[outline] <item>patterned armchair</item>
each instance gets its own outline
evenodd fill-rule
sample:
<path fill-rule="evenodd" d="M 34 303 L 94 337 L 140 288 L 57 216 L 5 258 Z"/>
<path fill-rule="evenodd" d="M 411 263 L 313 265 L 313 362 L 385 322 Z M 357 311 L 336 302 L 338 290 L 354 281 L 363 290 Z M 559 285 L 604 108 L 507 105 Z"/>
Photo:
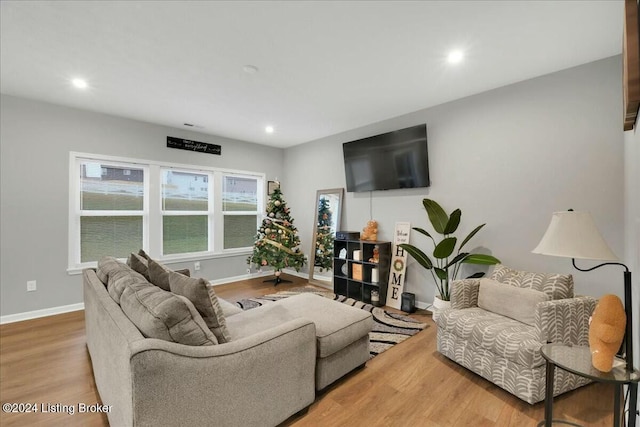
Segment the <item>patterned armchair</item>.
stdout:
<path fill-rule="evenodd" d="M 589 318 L 595 308 L 597 300 L 587 296 L 573 297 L 573 277 L 569 275 L 530 273 L 511 269 L 498 264 L 489 279 L 468 279 L 452 282 L 451 307 L 441 312 L 437 320 L 437 348 L 440 353 L 483 377 L 521 399 L 531 404 L 544 400 L 545 390 L 545 364 L 539 348 L 547 342 L 581 345 L 588 345 Z M 559 369 L 555 371 L 554 395 L 558 395 L 587 384 L 588 380 Z"/>

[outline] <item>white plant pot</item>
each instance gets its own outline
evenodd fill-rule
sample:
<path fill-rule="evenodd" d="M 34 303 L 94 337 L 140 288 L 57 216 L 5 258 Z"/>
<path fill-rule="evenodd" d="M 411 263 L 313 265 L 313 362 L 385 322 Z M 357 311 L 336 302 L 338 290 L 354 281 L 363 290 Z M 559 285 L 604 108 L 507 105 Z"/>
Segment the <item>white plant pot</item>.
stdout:
<path fill-rule="evenodd" d="M 448 301 L 441 300 L 438 296 L 434 296 L 434 300 L 432 306 L 432 317 L 435 322 L 438 318 L 439 314 L 440 311 L 445 309 L 450 308 L 452 302 Z"/>

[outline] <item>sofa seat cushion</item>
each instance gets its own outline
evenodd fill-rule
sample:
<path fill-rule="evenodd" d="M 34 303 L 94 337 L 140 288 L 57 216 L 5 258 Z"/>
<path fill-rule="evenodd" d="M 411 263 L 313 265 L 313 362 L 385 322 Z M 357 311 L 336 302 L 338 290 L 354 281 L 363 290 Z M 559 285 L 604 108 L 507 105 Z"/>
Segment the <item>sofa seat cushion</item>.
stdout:
<path fill-rule="evenodd" d="M 530 367 L 540 366 L 544 363 L 540 351 L 541 344 L 539 335 L 536 328 L 504 316 L 476 307 L 458 310 L 445 310 L 440 313 L 437 322 L 438 327 L 454 334 L 462 340 L 466 340 L 493 353 L 520 365 Z"/>
<path fill-rule="evenodd" d="M 135 283 L 125 288 L 121 298 L 121 307 L 124 313 L 146 338 L 154 338 L 193 346 L 212 345 L 219 343 L 207 326 L 193 305 L 187 298 L 165 291 L 150 283 Z"/>
<path fill-rule="evenodd" d="M 315 324 L 316 330 L 318 358 L 323 358 L 331 355 L 341 350 L 365 336 L 371 331 L 373 324 L 371 313 L 327 298 L 309 293 L 292 296 L 288 298 L 234 315 L 227 319 L 227 326 L 235 339 L 256 333 L 295 318 L 302 318 L 310 320 Z"/>
<path fill-rule="evenodd" d="M 221 298 L 218 298 L 218 301 L 223 312 L 225 319 L 229 317 L 244 312 L 241 308 L 236 305 L 229 302 Z"/>

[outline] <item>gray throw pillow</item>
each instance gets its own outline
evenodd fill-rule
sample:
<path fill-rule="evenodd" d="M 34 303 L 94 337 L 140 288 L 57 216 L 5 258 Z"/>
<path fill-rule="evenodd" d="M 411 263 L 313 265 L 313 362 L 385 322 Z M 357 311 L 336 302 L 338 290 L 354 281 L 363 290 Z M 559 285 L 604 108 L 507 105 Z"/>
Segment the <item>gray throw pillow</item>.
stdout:
<path fill-rule="evenodd" d="M 149 283 L 136 283 L 125 288 L 121 298 L 121 306 L 124 313 L 145 337 L 159 339 L 194 346 L 214 345 L 219 342 L 209 329 L 193 305 L 188 299 L 163 290 Z"/>
<path fill-rule="evenodd" d="M 148 260 L 139 254 L 131 253 L 127 259 L 127 263 L 132 269 L 141 274 L 149 281 L 148 264 Z"/>
<path fill-rule="evenodd" d="M 481 278 L 480 282 L 478 300 L 478 307 L 491 312 L 514 319 L 531 326 L 535 326 L 535 314 L 537 304 L 549 300 L 549 296 L 542 292 L 531 289 L 517 287 L 501 283 L 491 279 Z"/>
<path fill-rule="evenodd" d="M 170 291 L 169 274 L 172 270 L 160 263 L 152 259 L 148 260 L 148 266 L 149 280 L 150 282 L 166 291 Z"/>
<path fill-rule="evenodd" d="M 191 278 L 175 272 L 169 272 L 170 291 L 176 294 L 184 296 L 191 301 L 203 318 L 208 327 L 214 334 L 220 343 L 230 342 L 231 338 L 226 326 L 226 321 L 221 307 L 213 289 L 206 280 L 199 278 Z"/>

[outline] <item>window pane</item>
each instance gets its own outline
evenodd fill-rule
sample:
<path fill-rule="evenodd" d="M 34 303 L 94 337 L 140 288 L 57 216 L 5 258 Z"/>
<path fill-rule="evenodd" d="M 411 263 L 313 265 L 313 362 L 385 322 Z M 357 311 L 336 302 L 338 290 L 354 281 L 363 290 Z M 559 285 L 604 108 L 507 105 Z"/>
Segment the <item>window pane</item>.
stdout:
<path fill-rule="evenodd" d="M 163 254 L 171 254 L 208 251 L 208 217 L 205 215 L 189 216 L 163 216 Z"/>
<path fill-rule="evenodd" d="M 255 236 L 257 232 L 257 215 L 226 215 L 224 218 L 224 249 L 251 247 L 254 243 Z"/>
<path fill-rule="evenodd" d="M 144 171 L 140 169 L 105 165 L 94 162 L 82 162 L 80 166 L 81 196 L 81 209 L 86 210 L 142 210 L 144 198 Z"/>
<path fill-rule="evenodd" d="M 204 174 L 182 172 L 171 170 L 163 170 L 162 175 L 162 202 L 163 210 L 170 211 L 208 211 L 208 175 Z"/>
<path fill-rule="evenodd" d="M 224 176 L 223 187 L 223 211 L 248 211 L 257 212 L 257 180 L 253 178 L 247 178 L 231 176 Z"/>
<path fill-rule="evenodd" d="M 143 220 L 141 216 L 125 216 L 121 217 L 81 217 L 80 221 L 81 231 L 81 262 L 86 262 L 97 261 L 104 256 L 113 256 L 119 258 L 125 258 L 132 252 L 136 252 L 143 247 L 142 243 L 143 237 Z"/>

